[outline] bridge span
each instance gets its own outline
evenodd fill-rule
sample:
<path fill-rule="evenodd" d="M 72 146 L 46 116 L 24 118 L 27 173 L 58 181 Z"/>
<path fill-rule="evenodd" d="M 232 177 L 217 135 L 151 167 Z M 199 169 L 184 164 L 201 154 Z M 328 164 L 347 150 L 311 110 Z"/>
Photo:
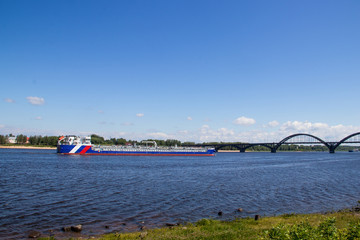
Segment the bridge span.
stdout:
<path fill-rule="evenodd" d="M 257 143 L 231 143 L 209 144 L 196 144 L 191 146 L 210 146 L 215 147 L 216 151 L 229 146 L 237 149 L 241 152 L 245 152 L 249 148 L 256 146 L 263 146 L 269 149 L 271 153 L 276 153 L 280 146 L 286 144 L 295 144 L 297 145 L 312 144 L 314 145 L 321 144 L 327 147 L 330 153 L 335 153 L 336 148 L 337 148 L 342 144 L 355 144 L 360 143 L 360 132 L 356 132 L 345 137 L 339 141 L 335 142 L 333 141 L 331 142 L 325 141 L 322 139 L 313 135 L 305 133 L 300 133 L 294 134 L 284 138 L 278 143 L 274 142 L 270 143 L 263 142 Z"/>

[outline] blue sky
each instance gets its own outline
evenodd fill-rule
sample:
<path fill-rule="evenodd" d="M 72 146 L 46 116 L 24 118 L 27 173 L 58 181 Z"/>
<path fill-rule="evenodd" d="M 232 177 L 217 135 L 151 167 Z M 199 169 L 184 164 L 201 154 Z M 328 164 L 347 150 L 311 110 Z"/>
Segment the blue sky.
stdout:
<path fill-rule="evenodd" d="M 107 137 L 120 137 L 139 140 L 149 138 L 167 139 L 173 138 L 185 141 L 251 141 L 276 140 L 293 133 L 304 132 L 317 135 L 326 139 L 339 139 L 351 133 L 360 131 L 358 95 L 360 88 L 360 1 L 208 1 L 165 0 L 145 1 L 40 1 L 0 0 L 0 64 L 1 102 L 0 134 L 54 135 L 71 134 L 84 135 L 94 133 Z"/>

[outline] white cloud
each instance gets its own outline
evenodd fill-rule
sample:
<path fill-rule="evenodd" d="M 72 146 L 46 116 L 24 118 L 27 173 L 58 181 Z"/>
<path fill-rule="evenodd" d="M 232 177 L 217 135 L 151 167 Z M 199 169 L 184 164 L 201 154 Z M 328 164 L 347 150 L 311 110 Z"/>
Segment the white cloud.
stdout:
<path fill-rule="evenodd" d="M 284 137 L 288 136 L 292 134 L 301 133 L 305 133 L 313 135 L 321 138 L 326 141 L 338 141 L 347 136 L 353 133 L 360 131 L 360 127 L 352 126 L 351 125 L 347 126 L 342 125 L 342 124 L 331 126 L 326 123 L 319 123 L 321 122 L 316 123 L 296 121 L 288 121 L 281 125 L 279 129 L 279 135 L 282 135 Z"/>
<path fill-rule="evenodd" d="M 30 96 L 26 98 L 30 104 L 35 105 L 43 105 L 45 102 L 44 98 L 38 97 L 34 97 Z"/>
<path fill-rule="evenodd" d="M 241 117 L 240 117 L 234 120 L 233 123 L 237 125 L 252 125 L 256 123 L 256 121 L 254 119 L 250 118 L 248 118 L 243 116 Z"/>
<path fill-rule="evenodd" d="M 167 134 L 162 132 L 154 132 L 152 133 L 145 134 L 150 138 L 159 139 L 169 139 L 171 138 L 170 135 Z"/>
<path fill-rule="evenodd" d="M 274 120 L 274 121 L 269 122 L 268 125 L 270 127 L 275 127 L 279 125 L 279 122 L 278 122 Z"/>
<path fill-rule="evenodd" d="M 39 116 L 34 119 L 36 120 L 42 120 L 42 118 L 43 117 Z"/>
<path fill-rule="evenodd" d="M 100 114 L 103 114 L 105 112 L 102 110 L 98 110 L 99 115 Z"/>
<path fill-rule="evenodd" d="M 210 128 L 210 126 L 208 125 L 204 125 L 200 128 L 200 132 L 204 134 L 208 132 Z"/>
<path fill-rule="evenodd" d="M 6 98 L 3 100 L 9 103 L 15 103 L 15 100 L 14 100 L 10 98 Z"/>
<path fill-rule="evenodd" d="M 182 130 L 178 131 L 178 134 L 184 135 L 188 135 L 189 133 L 189 131 L 187 130 Z"/>
<path fill-rule="evenodd" d="M 288 131 L 305 132 L 314 132 L 318 131 L 322 129 L 329 129 L 329 125 L 325 123 L 318 123 L 304 122 L 296 121 L 290 122 L 292 121 L 286 121 L 280 128 L 280 130 L 283 131 L 290 132 Z"/>
<path fill-rule="evenodd" d="M 234 136 L 234 134 L 235 134 L 233 130 L 230 130 L 226 128 L 221 128 L 217 130 L 218 134 L 220 134 L 220 136 Z"/>
<path fill-rule="evenodd" d="M 117 135 L 122 137 L 126 135 L 126 132 L 118 132 Z"/>
<path fill-rule="evenodd" d="M 143 117 L 145 115 L 142 113 L 137 113 L 136 116 L 139 117 Z"/>
<path fill-rule="evenodd" d="M 298 133 L 307 133 L 321 138 L 326 141 L 338 141 L 351 134 L 356 132 L 360 132 L 360 127 L 337 125 L 331 126 L 325 123 L 315 123 L 295 121 L 289 121 L 282 124 L 278 123 L 279 128 L 273 130 L 270 128 L 265 132 L 263 128 L 249 131 L 237 131 L 223 127 L 217 129 L 213 129 L 208 125 L 202 125 L 199 129 L 192 131 L 185 130 L 179 131 L 175 134 L 174 133 L 175 139 L 182 141 L 209 142 L 217 141 L 218 142 L 249 142 L 253 143 L 262 142 L 278 142 L 288 136 Z M 273 125 L 277 125 L 274 122 Z"/>
<path fill-rule="evenodd" d="M 190 121 L 193 120 L 192 117 L 188 116 L 187 119 L 188 120 Z"/>
<path fill-rule="evenodd" d="M 1 124 L 0 123 L 0 128 L 5 128 L 5 125 Z"/>
<path fill-rule="evenodd" d="M 218 141 L 227 141 L 232 138 L 234 137 L 235 133 L 233 130 L 230 130 L 226 128 L 220 128 L 216 130 L 211 129 L 209 125 L 204 125 L 199 129 L 198 133 L 193 134 L 196 136 L 198 136 L 199 140 L 203 142 Z"/>

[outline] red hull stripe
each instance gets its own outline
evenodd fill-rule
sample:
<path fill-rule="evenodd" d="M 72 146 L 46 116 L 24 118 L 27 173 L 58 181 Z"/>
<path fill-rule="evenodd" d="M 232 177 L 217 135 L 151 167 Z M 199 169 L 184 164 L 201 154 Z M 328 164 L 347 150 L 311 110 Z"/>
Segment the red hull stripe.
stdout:
<path fill-rule="evenodd" d="M 125 153 L 115 154 L 117 153 L 112 154 L 108 153 L 86 153 L 88 154 L 82 153 L 85 149 L 82 152 L 78 153 L 64 153 L 62 154 L 69 155 L 83 154 L 86 155 L 101 155 L 106 156 L 104 155 L 119 156 L 215 156 L 215 154 L 134 154 L 128 153 L 130 154 Z M 87 148 L 86 151 L 88 150 Z"/>
<path fill-rule="evenodd" d="M 87 146 L 78 154 L 85 154 L 91 147 L 92 146 Z"/>

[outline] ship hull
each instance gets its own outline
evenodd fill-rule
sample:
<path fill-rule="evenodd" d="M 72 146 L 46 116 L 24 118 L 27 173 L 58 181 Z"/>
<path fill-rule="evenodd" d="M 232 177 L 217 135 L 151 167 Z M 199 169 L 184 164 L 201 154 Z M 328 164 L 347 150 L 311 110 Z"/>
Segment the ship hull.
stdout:
<path fill-rule="evenodd" d="M 57 153 L 68 155 L 97 155 L 130 156 L 215 156 L 215 149 L 199 150 L 200 151 L 192 150 L 188 150 L 184 149 L 180 150 L 172 149 L 168 150 L 160 149 L 138 149 L 134 150 L 130 149 L 118 150 L 115 147 L 115 150 L 103 150 L 94 148 L 90 145 L 58 145 L 57 149 Z"/>

